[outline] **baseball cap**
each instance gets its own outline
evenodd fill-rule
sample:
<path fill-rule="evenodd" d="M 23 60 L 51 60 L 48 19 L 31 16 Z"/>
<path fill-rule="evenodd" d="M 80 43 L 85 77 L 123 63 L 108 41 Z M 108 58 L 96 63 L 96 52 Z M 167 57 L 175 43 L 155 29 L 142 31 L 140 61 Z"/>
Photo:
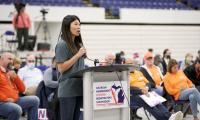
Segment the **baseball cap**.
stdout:
<path fill-rule="evenodd" d="M 146 54 L 145 52 L 144 59 L 145 60 L 147 60 L 149 58 L 153 58 L 153 54 L 151 52 L 147 52 Z"/>

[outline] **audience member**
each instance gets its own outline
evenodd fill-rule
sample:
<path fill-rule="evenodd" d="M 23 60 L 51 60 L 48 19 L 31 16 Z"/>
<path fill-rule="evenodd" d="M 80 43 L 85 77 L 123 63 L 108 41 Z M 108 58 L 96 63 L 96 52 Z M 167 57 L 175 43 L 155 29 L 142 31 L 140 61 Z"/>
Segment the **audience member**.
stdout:
<path fill-rule="evenodd" d="M 138 105 L 136 106 L 142 107 L 152 114 L 157 120 L 182 120 L 183 116 L 182 112 L 179 111 L 179 112 L 172 114 L 171 114 L 163 104 L 159 104 L 153 107 L 151 107 L 139 96 L 142 95 L 147 95 L 148 97 L 148 92 L 151 91 L 149 82 L 140 71 L 136 70 L 135 70 L 130 73 L 130 80 L 131 92 L 131 96 L 130 100 L 131 104 Z M 136 115 L 136 112 L 135 113 Z"/>
<path fill-rule="evenodd" d="M 154 65 L 158 66 L 160 69 L 163 74 L 163 72 L 162 59 L 161 55 L 160 54 L 156 54 L 154 57 Z"/>
<path fill-rule="evenodd" d="M 171 51 L 169 49 L 165 49 L 163 52 L 162 64 L 163 70 L 163 75 L 165 75 L 167 71 L 167 69 L 168 63 L 171 58 Z"/>
<path fill-rule="evenodd" d="M 146 63 L 142 66 L 141 66 L 140 70 L 147 79 L 149 81 L 150 87 L 152 90 L 153 91 L 154 91 L 160 95 L 162 96 L 163 94 L 163 87 L 161 87 L 162 80 L 163 76 L 161 71 L 159 70 L 161 69 L 153 64 L 154 62 L 153 54 L 151 52 L 147 52 L 144 57 L 144 62 Z"/>
<path fill-rule="evenodd" d="M 118 53 L 116 53 L 115 59 L 116 57 L 115 62 L 115 64 L 124 64 L 125 60 L 125 56 L 124 58 L 125 54 L 125 53 L 126 52 L 122 51 Z"/>
<path fill-rule="evenodd" d="M 182 62 L 181 60 L 180 67 L 180 69 L 183 70 L 187 67 L 193 64 L 193 55 L 191 53 L 187 53 L 185 56 L 185 58 Z"/>
<path fill-rule="evenodd" d="M 37 68 L 35 66 L 35 56 L 31 54 L 29 55 L 27 55 L 26 65 L 22 68 L 19 69 L 18 74 L 20 78 L 24 81 L 26 88 L 26 94 L 29 95 L 35 95 L 35 93 L 39 83 L 43 80 L 43 75 L 41 71 Z"/>
<path fill-rule="evenodd" d="M 135 52 L 134 54 L 133 52 L 133 60 L 135 64 L 135 65 L 139 65 L 140 66 L 141 65 L 139 53 Z"/>
<path fill-rule="evenodd" d="M 15 68 L 13 68 L 16 73 L 18 73 L 19 68 L 20 70 L 21 64 L 22 62 L 20 58 L 16 57 L 15 57 L 13 61 L 13 67 Z"/>
<path fill-rule="evenodd" d="M 199 120 L 197 116 L 198 111 L 197 109 L 198 103 L 200 106 L 200 94 L 198 90 L 196 89 L 192 83 L 186 76 L 182 70 L 178 70 L 178 63 L 175 59 L 171 59 L 169 62 L 168 67 L 168 71 L 166 75 L 164 77 L 163 82 L 164 80 L 164 85 L 166 89 L 167 92 L 175 98 L 175 100 L 188 100 L 190 101 L 190 105 L 194 119 L 195 120 Z"/>
<path fill-rule="evenodd" d="M 10 53 L 3 53 L 3 54 L 0 59 L 0 102 L 0 115 L 6 117 L 7 117 L 8 120 L 19 120 L 22 113 L 22 109 L 28 112 L 28 120 L 37 120 L 38 118 L 38 111 L 39 101 L 38 97 L 34 96 L 27 96 L 19 97 L 19 93 L 23 93 L 25 90 L 25 86 L 23 82 L 14 71 L 9 70 L 6 68 L 10 65 L 8 64 L 13 64 L 14 55 Z"/>
<path fill-rule="evenodd" d="M 189 66 L 185 68 L 184 72 L 187 77 L 189 78 L 199 91 L 200 91 L 200 59 L 198 60 L 196 60 L 194 64 Z"/>
<path fill-rule="evenodd" d="M 198 50 L 198 54 L 196 58 L 196 61 L 200 61 L 200 50 Z"/>
<path fill-rule="evenodd" d="M 110 54 L 106 55 L 106 56 L 103 62 L 100 63 L 100 66 L 105 66 L 115 64 L 115 56 L 113 54 Z"/>

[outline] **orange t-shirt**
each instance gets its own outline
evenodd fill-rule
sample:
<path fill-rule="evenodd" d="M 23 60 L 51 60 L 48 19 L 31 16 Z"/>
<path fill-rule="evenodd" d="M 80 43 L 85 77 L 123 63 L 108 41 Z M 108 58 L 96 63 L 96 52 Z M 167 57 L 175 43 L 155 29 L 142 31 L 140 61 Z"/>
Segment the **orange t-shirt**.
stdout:
<path fill-rule="evenodd" d="M 167 91 L 170 95 L 174 96 L 175 100 L 178 100 L 181 92 L 181 89 L 184 89 L 182 88 L 186 89 L 192 87 L 193 84 L 192 83 L 186 76 L 181 69 L 180 71 L 179 71 L 175 74 L 174 74 L 167 72 L 167 73 L 164 77 L 163 79 L 164 83 L 164 85 Z"/>
<path fill-rule="evenodd" d="M 19 96 L 18 94 L 24 92 L 25 90 L 25 86 L 22 81 L 21 81 L 19 77 L 17 77 L 13 80 L 8 79 L 8 77 L 6 73 L 1 70 L 1 67 L 0 69 L 0 101 L 2 102 L 6 102 L 8 98 L 10 98 L 14 99 L 15 103 L 18 100 Z"/>
<path fill-rule="evenodd" d="M 29 17 L 28 14 L 27 15 L 24 11 L 23 13 L 20 13 L 19 16 L 17 15 L 15 15 L 12 22 L 14 27 L 17 28 L 30 28 L 31 26 L 31 22 Z M 18 22 L 16 22 L 17 16 L 18 16 Z"/>
<path fill-rule="evenodd" d="M 148 83 L 148 80 L 143 76 L 142 72 L 135 70 L 134 73 L 130 73 L 130 86 L 135 87 L 139 87 L 137 88 L 144 89 L 145 88 L 147 83 Z"/>
<path fill-rule="evenodd" d="M 158 70 L 156 66 L 152 66 L 154 67 L 147 68 L 150 70 L 152 79 L 153 79 L 156 85 L 156 86 L 160 86 L 162 80 L 160 74 L 160 72 Z"/>

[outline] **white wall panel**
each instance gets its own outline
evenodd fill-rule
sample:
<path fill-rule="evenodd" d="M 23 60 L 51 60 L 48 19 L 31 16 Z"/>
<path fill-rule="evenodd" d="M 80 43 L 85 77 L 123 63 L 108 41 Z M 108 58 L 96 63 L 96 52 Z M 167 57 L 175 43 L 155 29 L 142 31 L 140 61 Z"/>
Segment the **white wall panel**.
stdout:
<path fill-rule="evenodd" d="M 145 52 L 146 52 L 148 48 L 152 48 L 154 49 L 154 53 L 157 54 L 157 53 L 162 54 L 163 50 L 166 48 L 170 48 L 172 51 L 172 56 L 177 59 L 179 60 L 183 59 L 185 55 L 187 52 L 191 52 L 195 57 L 199 48 L 200 50 L 200 27 L 190 26 L 151 26 L 127 25 L 83 25 L 82 28 L 82 34 L 84 42 L 88 52 L 88 56 L 92 58 L 99 58 L 102 60 L 106 54 L 119 52 L 120 50 L 124 50 L 127 54 L 126 58 L 127 57 L 132 57 L 133 52 L 139 52 L 142 58 Z"/>

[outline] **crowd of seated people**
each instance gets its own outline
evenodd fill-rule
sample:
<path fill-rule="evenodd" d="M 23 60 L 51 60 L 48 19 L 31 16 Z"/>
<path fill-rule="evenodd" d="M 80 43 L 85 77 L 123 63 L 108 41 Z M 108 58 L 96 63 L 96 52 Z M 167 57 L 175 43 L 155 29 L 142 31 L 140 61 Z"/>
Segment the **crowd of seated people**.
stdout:
<path fill-rule="evenodd" d="M 164 57 L 157 55 L 157 61 L 158 62 L 154 62 L 155 57 L 152 52 L 145 52 L 143 60 L 144 64 L 139 66 L 139 69 L 131 71 L 130 75 L 131 97 L 130 102 L 135 102 L 139 107 L 143 107 L 157 119 L 176 120 L 181 120 L 183 116 L 181 112 L 173 113 L 169 112 L 166 107 L 162 104 L 158 104 L 157 106 L 151 107 L 142 100 L 138 95 L 148 95 L 148 92 L 154 91 L 161 96 L 163 96 L 163 84 L 169 94 L 174 97 L 175 100 L 189 100 L 194 120 L 199 120 L 197 116 L 198 113 L 197 106 L 200 102 L 200 96 L 199 92 L 200 88 L 200 53 L 199 51 L 196 60 L 191 64 L 187 65 L 184 69 L 180 69 L 180 64 L 176 60 L 171 58 L 171 52 L 169 49 L 165 49 L 163 53 Z M 55 58 L 52 59 L 52 65 L 42 73 L 41 70 L 37 69 L 35 65 L 35 56 L 31 54 L 27 55 L 26 64 L 24 67 L 20 68 L 21 62 L 20 58 L 16 57 L 11 53 L 3 53 L 0 58 L 0 86 L 5 86 L 0 88 L 0 116 L 6 117 L 9 120 L 16 120 L 20 118 L 21 114 L 25 111 L 28 119 L 33 120 L 37 117 L 36 113 L 42 102 L 50 102 L 54 99 L 58 85 L 58 77 L 59 73 L 56 69 L 56 65 Z M 136 58 L 134 53 L 132 58 L 125 58 L 125 54 L 122 50 L 120 53 L 114 54 L 107 54 L 103 62 L 100 62 L 100 65 L 104 66 L 118 64 L 130 64 L 135 65 L 143 62 L 142 61 L 134 60 Z M 38 85 L 43 82 L 46 92 L 46 98 L 41 97 L 36 95 L 36 90 L 38 89 Z M 58 115 L 53 111 L 48 111 L 49 107 L 47 105 L 48 116 L 50 120 L 59 117 L 59 107 L 57 110 Z M 30 106 L 23 107 L 26 103 L 30 103 Z"/>
<path fill-rule="evenodd" d="M 179 111 L 179 112 L 172 114 L 171 114 L 165 106 L 161 103 L 153 107 L 150 107 L 140 96 L 140 95 L 144 95 L 148 96 L 150 91 L 154 90 L 153 89 L 151 84 L 146 78 L 141 71 L 136 70 L 132 70 L 134 71 L 131 71 L 130 76 L 131 96 L 131 103 L 135 102 L 133 104 L 144 108 L 149 112 L 158 120 L 182 120 L 183 116 L 182 112 Z"/>
<path fill-rule="evenodd" d="M 148 51 L 144 56 L 144 65 L 140 66 L 139 71 L 134 72 L 135 74 L 138 73 L 137 78 L 140 72 L 143 74 L 139 77 L 143 77 L 148 80 L 147 81 L 145 80 L 144 79 L 143 84 L 147 84 L 149 89 L 156 92 L 161 96 L 163 96 L 164 95 L 163 86 L 164 85 L 168 93 L 176 100 L 189 100 L 191 109 L 193 114 L 194 120 L 199 120 L 197 116 L 197 105 L 199 104 L 198 97 L 194 100 L 193 96 L 199 96 L 199 90 L 198 92 L 200 85 L 199 83 L 200 79 L 200 63 L 199 56 L 200 52 L 198 50 L 198 55 L 196 59 L 197 60 L 192 60 L 192 57 L 193 58 L 191 54 L 189 54 L 190 59 L 186 57 L 189 64 L 184 67 L 184 73 L 183 70 L 179 67 L 181 63 L 176 63 L 177 67 L 177 71 L 179 68 L 180 70 L 175 72 L 180 73 L 182 74 L 179 76 L 174 78 L 173 74 L 175 73 L 170 73 L 169 67 L 171 66 L 171 62 L 175 61 L 171 57 L 171 52 L 168 48 L 163 51 L 163 57 L 160 56 L 162 55 L 157 54 L 158 64 L 155 64 L 154 59 L 153 52 Z M 178 77 L 183 80 L 183 78 L 187 81 L 185 85 L 184 82 L 180 82 L 180 81 L 176 82 L 173 80 L 178 79 L 180 79 Z M 182 91 L 183 91 L 187 88 L 193 89 L 187 91 L 192 91 L 194 92 L 189 92 L 183 93 L 182 97 L 181 95 Z M 123 55 L 122 59 L 123 58 L 126 64 L 130 64 L 131 59 L 125 59 Z M 151 113 L 153 111 L 148 110 L 147 105 L 146 107 L 144 103 L 140 105 Z M 112 58 L 112 64 L 122 64 L 124 63 L 114 62 L 117 60 L 113 61 L 114 57 L 109 57 Z M 139 89 L 141 94 L 145 93 L 143 89 Z M 107 61 L 108 65 L 110 65 L 110 61 L 107 59 L 104 60 Z M 174 84 L 169 84 L 165 81 L 170 81 Z M 136 84 L 134 83 L 135 84 L 131 84 L 134 89 Z M 178 86 L 177 82 L 184 85 Z M 159 116 L 157 116 L 152 113 L 152 114 L 155 118 Z M 109 56 L 114 56 L 109 54 L 106 58 Z M 137 100 L 137 102 L 140 106 L 139 102 Z M 134 76 L 132 72 L 131 74 L 133 76 Z M 175 87 L 179 87 L 177 88 L 175 90 Z M 162 72 L 161 68 L 163 68 Z M 166 80 L 166 79 L 170 79 L 170 80 Z M 185 55 L 188 56 L 188 54 Z M 130 78 L 133 79 L 133 77 Z M 141 79 L 140 82 L 142 81 Z M 139 87 L 141 86 L 136 86 Z M 193 102 L 196 101 L 195 103 Z"/>

